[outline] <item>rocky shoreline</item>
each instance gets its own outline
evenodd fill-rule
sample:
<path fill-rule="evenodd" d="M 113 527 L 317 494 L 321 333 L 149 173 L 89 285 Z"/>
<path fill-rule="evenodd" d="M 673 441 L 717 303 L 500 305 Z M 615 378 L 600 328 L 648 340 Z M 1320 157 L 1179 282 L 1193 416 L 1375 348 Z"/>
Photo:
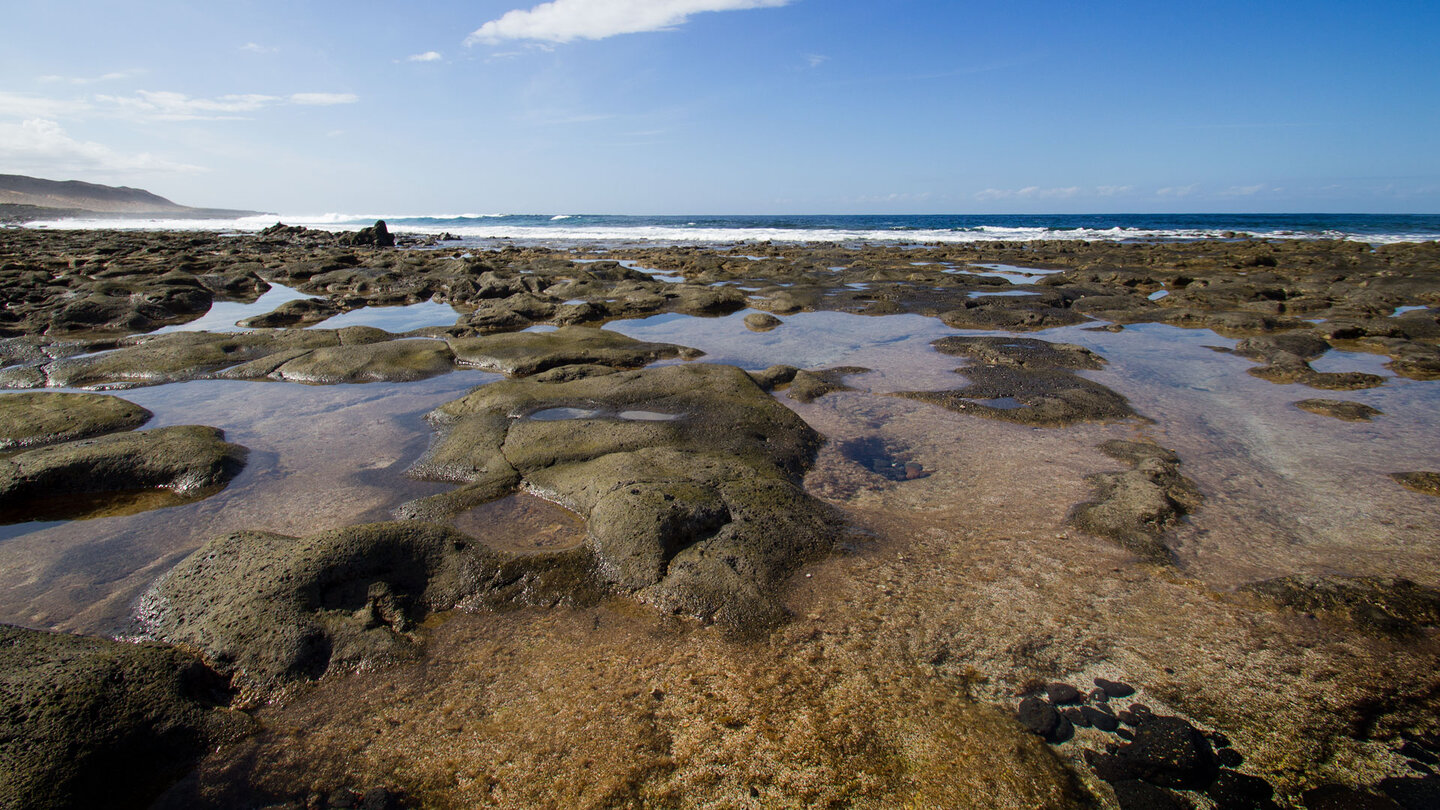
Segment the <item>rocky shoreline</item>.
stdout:
<path fill-rule="evenodd" d="M 381 223 L 352 235 L 278 226 L 255 235 L 0 230 L 0 471 L 0 518 L 10 524 L 114 519 L 213 499 L 246 469 L 247 447 L 220 427 L 161 420 L 122 392 L 189 384 L 411 385 L 471 368 L 506 376 L 427 410 L 428 449 L 394 467 L 434 490 L 395 506 L 389 520 L 320 527 L 304 536 L 243 527 L 159 561 L 133 614 L 141 645 L 0 624 L 1 797 L 20 808 L 75 807 L 103 794 L 116 806 L 701 806 L 848 805 L 1186 807 L 1201 792 L 1217 807 L 1423 807 L 1439 793 L 1440 683 L 1435 672 L 1440 575 L 1433 535 L 1440 450 L 1430 447 L 1428 469 L 1393 468 L 1364 485 L 1411 509 L 1398 539 L 1416 547 L 1367 566 L 1289 565 L 1289 551 L 1261 549 L 1249 568 L 1274 574 L 1223 587 L 1194 563 L 1209 548 L 1237 544 L 1230 487 L 1196 445 L 1124 369 L 1125 359 L 1054 335 L 1126 338 L 1152 328 L 1208 330 L 1228 368 L 1288 396 L 1295 419 L 1319 416 L 1324 431 L 1388 425 L 1388 410 L 1316 392 L 1364 392 L 1412 383 L 1432 403 L 1440 376 L 1440 245 L 1246 240 L 1143 244 L 1045 242 L 896 247 L 781 246 L 470 250 L 445 240 L 395 237 Z M 916 360 L 934 370 L 877 390 L 870 365 L 736 367 L 684 344 L 626 337 L 607 323 L 734 316 L 738 335 L 781 337 L 812 313 L 932 318 L 951 330 Z M 489 538 L 502 530 L 464 516 L 536 496 L 584 521 L 572 543 L 518 551 Z M 334 315 L 429 302 L 453 307 L 455 323 L 406 330 L 324 325 Z M 184 331 L 217 303 L 251 303 L 276 286 L 307 296 L 246 317 L 233 331 Z M 1045 466 L 1044 497 L 1010 499 L 979 485 L 990 474 L 1028 482 Z M 360 734 L 386 683 L 407 693 L 391 724 Z M 604 695 L 629 758 L 612 751 L 585 692 Z M 1114 713 L 1111 688 L 1135 682 L 1147 703 Z M 1035 628 L 1107 611 L 1130 621 Z M 552 782 L 585 761 L 602 763 L 569 788 Z M 534 725 L 554 716 L 556 742 L 539 741 Z M 117 719 L 85 748 L 95 714 Z M 1088 697 L 1065 683 L 1084 676 L 1098 685 Z M 154 747 L 154 762 L 137 767 L 134 747 Z M 1335 358 L 1375 357 L 1358 369 Z M 535 693 L 508 691 L 529 676 Z"/>

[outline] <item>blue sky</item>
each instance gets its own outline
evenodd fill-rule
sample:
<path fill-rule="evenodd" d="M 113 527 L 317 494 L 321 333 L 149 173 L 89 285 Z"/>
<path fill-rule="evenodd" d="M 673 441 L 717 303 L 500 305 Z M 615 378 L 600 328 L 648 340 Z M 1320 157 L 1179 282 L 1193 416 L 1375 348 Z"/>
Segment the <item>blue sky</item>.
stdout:
<path fill-rule="evenodd" d="M 11 5 L 0 35 L 0 172 L 144 187 L 183 203 L 295 213 L 1013 213 L 1318 211 L 1440 213 L 1440 3 L 1430 2 L 968 2 L 964 0 L 483 0 L 409 3 L 231 0 L 225 3 L 76 0 Z"/>

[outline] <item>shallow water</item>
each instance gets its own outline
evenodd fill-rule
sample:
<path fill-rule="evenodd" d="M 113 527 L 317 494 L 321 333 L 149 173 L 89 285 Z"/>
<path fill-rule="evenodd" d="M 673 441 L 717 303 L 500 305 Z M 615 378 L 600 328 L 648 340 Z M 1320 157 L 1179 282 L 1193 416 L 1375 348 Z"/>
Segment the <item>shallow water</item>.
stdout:
<path fill-rule="evenodd" d="M 364 326 L 382 329 L 396 334 L 428 327 L 451 327 L 464 314 L 445 304 L 427 301 L 406 305 L 375 307 L 363 307 L 339 314 L 307 328 L 326 329 L 336 329 L 352 326 Z"/>
<path fill-rule="evenodd" d="M 412 481 L 401 474 L 423 451 L 431 434 L 422 414 L 500 375 L 462 371 L 414 383 L 317 386 L 272 382 L 197 381 L 129 390 L 120 395 L 156 414 L 142 430 L 179 424 L 204 424 L 224 429 L 227 440 L 250 448 L 246 467 L 224 490 L 204 500 L 132 515 L 76 521 L 17 524 L 5 527 L 0 549 L 0 622 L 81 632 L 115 633 L 129 630 L 131 603 L 154 579 L 203 542 L 226 532 L 253 529 L 297 535 L 388 518 L 391 510 L 410 499 L 443 491 L 451 487 Z"/>
<path fill-rule="evenodd" d="M 196 320 L 155 330 L 152 334 L 182 331 L 203 331 L 218 332 L 245 331 L 242 327 L 237 326 L 237 322 L 252 317 L 267 314 L 289 301 L 305 299 L 310 296 L 283 285 L 272 283 L 269 289 L 255 301 L 249 304 L 234 302 L 215 302 L 205 314 Z"/>
<path fill-rule="evenodd" d="M 806 404 L 775 395 L 828 438 L 805 482 L 808 491 L 838 508 L 863 536 L 796 574 L 785 600 L 795 619 L 767 640 L 747 645 L 622 597 L 597 605 L 445 614 L 429 623 L 425 657 L 380 673 L 336 674 L 284 706 L 263 710 L 267 733 L 205 766 L 216 782 L 238 775 L 287 788 L 316 773 L 332 783 L 421 785 L 452 806 L 604 805 L 643 787 L 656 805 L 701 796 L 716 806 L 848 803 L 854 806 L 1044 806 L 1049 782 L 1017 767 L 1008 707 L 1025 683 L 1106 677 L 1135 683 L 1143 703 L 1228 733 L 1256 771 L 1356 782 L 1404 768 L 1369 741 L 1331 743 L 1272 731 L 1343 725 L 1335 695 L 1433 666 L 1433 649 L 1362 637 L 1335 624 L 1258 607 L 1235 589 L 1258 579 L 1301 573 L 1400 575 L 1440 586 L 1440 513 L 1435 500 L 1396 485 L 1389 472 L 1440 468 L 1435 436 L 1440 384 L 1393 377 L 1376 389 L 1339 393 L 1270 383 L 1245 373 L 1257 364 L 1225 351 L 1237 342 L 1208 331 L 1142 323 L 1112 333 L 1088 324 L 1026 335 L 1087 346 L 1109 362 L 1085 376 L 1123 393 L 1143 418 L 1046 430 L 964 414 L 885 394 L 961 387 L 965 360 L 934 351 L 933 339 L 963 333 L 923 316 L 796 313 L 765 334 L 744 328 L 746 310 L 715 319 L 673 314 L 609 323 L 614 332 L 703 349 L 702 360 L 747 368 L 861 366 L 845 390 Z M 0 621 L 94 632 L 123 632 L 132 601 L 153 579 L 210 536 L 245 528 L 298 534 L 385 518 L 400 502 L 451 488 L 402 477 L 431 439 L 423 413 L 498 375 L 463 371 L 417 383 L 322 387 L 267 383 L 185 383 L 122 393 L 158 414 L 153 424 L 213 424 L 252 450 L 248 468 L 226 490 L 204 501 L 141 515 L 41 525 L 0 542 Z M 1067 525 L 1067 513 L 1093 494 L 1085 476 L 1124 468 L 1096 448 L 1105 440 L 1141 437 L 1175 450 L 1206 500 L 1170 537 L 1178 565 L 1160 569 Z M 585 542 L 583 521 L 556 505 L 521 493 L 457 516 L 456 528 L 512 551 L 555 550 Z M 1317 396 L 1365 402 L 1385 412 L 1372 423 L 1346 422 L 1302 411 L 1292 403 Z M 1386 357 L 1333 351 L 1314 362 L 1318 370 L 1380 371 Z M 1058 756 L 1072 760 L 1109 740 L 1084 729 Z M 673 418 L 638 408 L 613 419 Z M 593 418 L 599 414 L 574 407 L 553 418 Z"/>

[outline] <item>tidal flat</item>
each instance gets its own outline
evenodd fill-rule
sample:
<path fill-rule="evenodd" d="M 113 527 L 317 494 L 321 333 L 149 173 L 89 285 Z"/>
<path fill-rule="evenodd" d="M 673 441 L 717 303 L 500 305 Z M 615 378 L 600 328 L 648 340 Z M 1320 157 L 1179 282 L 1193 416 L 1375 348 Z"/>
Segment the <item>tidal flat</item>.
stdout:
<path fill-rule="evenodd" d="M 17 807 L 765 807 L 1434 807 L 1440 792 L 1440 420 L 1440 245 L 1234 238 L 1168 242 L 1029 242 L 899 246 L 487 247 L 419 238 L 381 249 L 342 234 L 279 226 L 256 235 L 0 229 L 0 723 L 0 803 Z"/>

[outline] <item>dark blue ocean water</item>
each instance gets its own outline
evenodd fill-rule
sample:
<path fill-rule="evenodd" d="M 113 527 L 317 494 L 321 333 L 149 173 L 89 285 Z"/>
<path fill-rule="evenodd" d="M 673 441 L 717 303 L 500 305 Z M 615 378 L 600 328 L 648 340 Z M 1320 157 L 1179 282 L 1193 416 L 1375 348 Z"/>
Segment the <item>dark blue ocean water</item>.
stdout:
<path fill-rule="evenodd" d="M 394 217 L 387 220 L 392 230 L 447 230 L 460 236 L 491 239 L 578 241 L 641 241 L 707 244 L 752 241 L 835 241 L 932 242 L 1047 239 L 1111 239 L 1152 240 L 1216 238 L 1233 232 L 1280 238 L 1346 238 L 1376 242 L 1440 240 L 1440 215 L 1252 214 L 1111 214 L 1107 215 L 831 215 L 699 216 L 527 215 L 432 217 Z M 332 224 L 356 225 L 370 224 L 366 217 Z"/>

